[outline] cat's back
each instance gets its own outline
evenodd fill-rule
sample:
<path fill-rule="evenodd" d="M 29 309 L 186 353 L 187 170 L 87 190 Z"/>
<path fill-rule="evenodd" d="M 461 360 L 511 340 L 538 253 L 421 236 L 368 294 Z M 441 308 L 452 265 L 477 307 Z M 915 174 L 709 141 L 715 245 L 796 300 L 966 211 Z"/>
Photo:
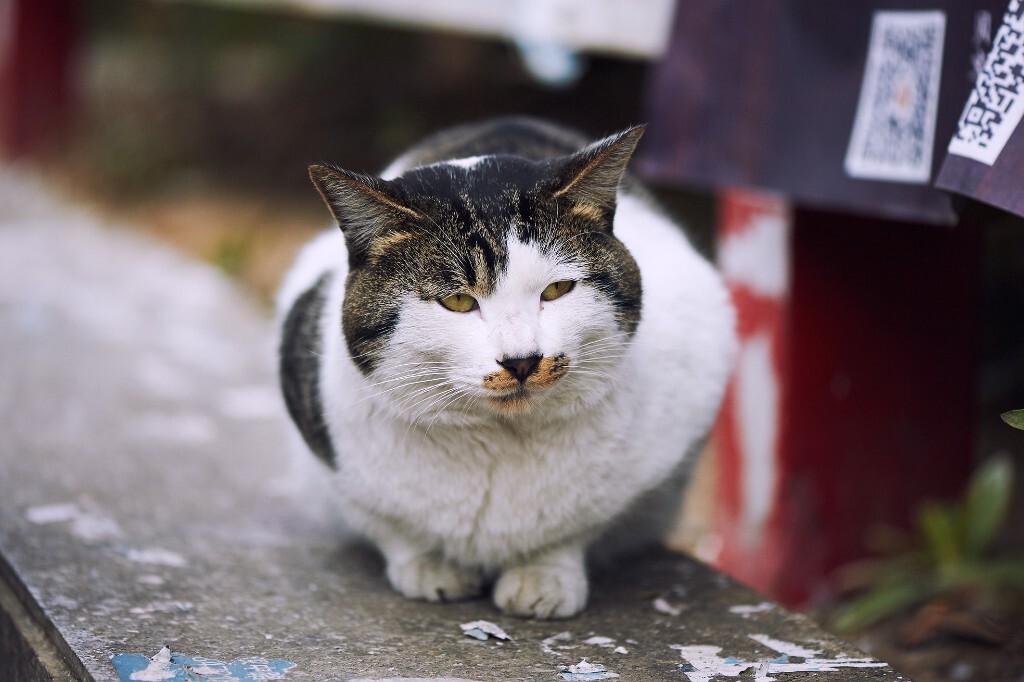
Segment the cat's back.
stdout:
<path fill-rule="evenodd" d="M 395 160 L 381 175 L 386 179 L 393 178 L 414 167 L 425 166 L 456 160 L 495 155 L 510 155 L 538 161 L 570 154 L 585 146 L 588 140 L 574 130 L 543 120 L 526 117 L 504 117 L 458 126 L 438 133 L 425 139 Z"/>

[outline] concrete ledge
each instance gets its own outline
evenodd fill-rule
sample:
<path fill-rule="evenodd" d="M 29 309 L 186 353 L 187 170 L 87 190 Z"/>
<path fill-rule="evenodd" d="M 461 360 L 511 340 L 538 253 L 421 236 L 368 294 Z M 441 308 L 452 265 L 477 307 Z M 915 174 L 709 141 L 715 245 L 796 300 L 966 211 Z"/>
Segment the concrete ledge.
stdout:
<path fill-rule="evenodd" d="M 0 649 L 4 679 L 250 679 L 329 680 L 418 678 L 492 680 L 608 679 L 612 673 L 625 680 L 711 680 L 716 673 L 790 682 L 903 679 L 890 668 L 838 643 L 804 618 L 786 612 L 711 570 L 679 555 L 662 551 L 596 576 L 591 607 L 579 619 L 539 623 L 504 617 L 486 600 L 444 606 L 409 602 L 388 590 L 377 555 L 359 546 L 341 546 L 331 532 L 286 493 L 285 417 L 271 376 L 270 324 L 226 281 L 207 268 L 131 235 L 106 228 L 59 206 L 25 178 L 0 170 L 0 472 Z M 460 624 L 488 620 L 506 631 L 511 641 L 466 637 Z M 584 659 L 606 670 L 571 669 Z"/>

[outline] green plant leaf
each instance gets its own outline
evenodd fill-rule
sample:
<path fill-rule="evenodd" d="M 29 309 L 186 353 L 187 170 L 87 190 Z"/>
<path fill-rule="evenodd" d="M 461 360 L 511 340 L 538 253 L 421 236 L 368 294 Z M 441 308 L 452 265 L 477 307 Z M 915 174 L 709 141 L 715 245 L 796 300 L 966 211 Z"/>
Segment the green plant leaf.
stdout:
<path fill-rule="evenodd" d="M 875 589 L 851 601 L 840 609 L 833 619 L 833 625 L 838 630 L 847 632 L 861 629 L 898 613 L 924 600 L 929 592 L 924 580 L 917 582 L 906 582 L 879 589 Z"/>
<path fill-rule="evenodd" d="M 952 505 L 945 505 L 932 502 L 922 504 L 918 512 L 918 521 L 925 545 L 925 549 L 937 567 L 947 567 L 959 561 L 962 553 L 961 539 L 962 535 L 959 509 Z"/>
<path fill-rule="evenodd" d="M 966 556 L 977 558 L 985 551 L 1004 521 L 1012 492 L 1013 480 L 1013 467 L 1007 455 L 997 455 L 986 461 L 973 476 L 965 499 L 964 524 L 964 552 Z"/>
<path fill-rule="evenodd" d="M 1015 428 L 1024 430 L 1024 409 L 1018 409 L 1005 412 L 1000 415 L 1003 421 Z"/>

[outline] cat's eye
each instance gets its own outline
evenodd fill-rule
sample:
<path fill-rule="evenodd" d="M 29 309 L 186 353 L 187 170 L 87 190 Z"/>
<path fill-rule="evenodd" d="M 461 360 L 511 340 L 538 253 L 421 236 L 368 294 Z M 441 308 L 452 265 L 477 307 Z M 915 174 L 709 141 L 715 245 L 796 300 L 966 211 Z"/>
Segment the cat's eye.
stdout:
<path fill-rule="evenodd" d="M 564 280 L 551 283 L 541 292 L 541 299 L 545 301 L 552 301 L 572 291 L 575 286 L 576 282 L 572 280 Z"/>
<path fill-rule="evenodd" d="M 458 293 L 438 299 L 439 303 L 446 308 L 454 312 L 465 313 L 474 310 L 477 306 L 477 302 L 475 298 L 467 294 L 462 293 Z"/>

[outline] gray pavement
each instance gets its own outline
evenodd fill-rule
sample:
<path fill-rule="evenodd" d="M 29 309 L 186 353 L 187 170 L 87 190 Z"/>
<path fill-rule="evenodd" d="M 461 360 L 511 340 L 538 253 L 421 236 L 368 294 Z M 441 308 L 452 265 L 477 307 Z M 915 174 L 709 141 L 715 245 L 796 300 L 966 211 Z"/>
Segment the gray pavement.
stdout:
<path fill-rule="evenodd" d="M 289 491 L 285 417 L 273 380 L 271 323 L 225 279 L 212 269 L 62 203 L 34 179 L 0 166 L 0 679 L 172 680 L 289 679 L 581 680 L 596 679 L 705 681 L 737 676 L 786 682 L 907 679 L 835 640 L 803 618 L 786 612 L 711 570 L 675 553 L 659 552 L 597 576 L 590 608 L 579 619 L 538 623 L 503 616 L 485 599 L 447 606 L 408 602 L 388 590 L 377 555 L 362 547 L 346 545 Z M 464 634 L 460 624 L 480 620 L 496 623 L 511 639 L 478 639 Z"/>

